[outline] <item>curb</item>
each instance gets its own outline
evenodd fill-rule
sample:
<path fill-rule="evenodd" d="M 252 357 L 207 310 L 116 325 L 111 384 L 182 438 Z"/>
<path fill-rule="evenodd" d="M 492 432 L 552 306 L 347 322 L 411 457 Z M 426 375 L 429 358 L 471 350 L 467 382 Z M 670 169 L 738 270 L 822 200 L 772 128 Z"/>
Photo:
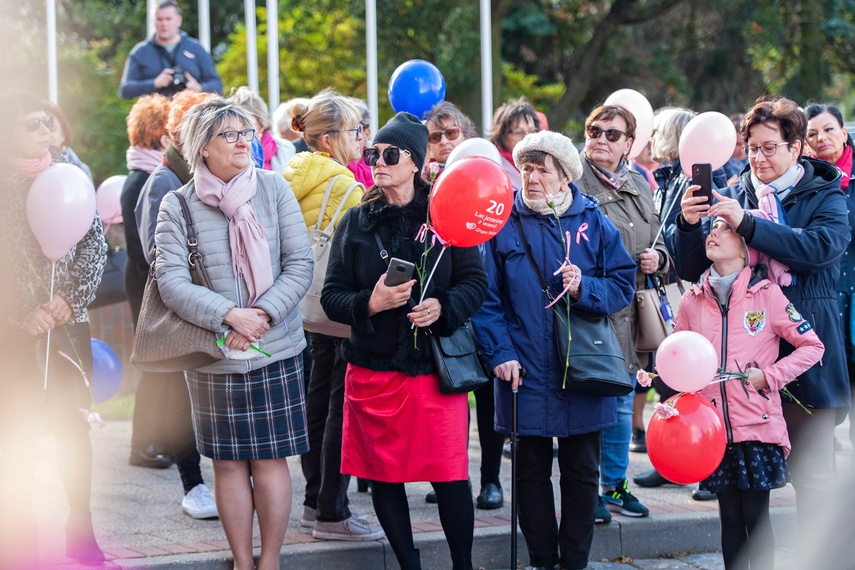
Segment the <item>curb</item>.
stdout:
<path fill-rule="evenodd" d="M 719 524 L 717 514 L 708 512 L 664 514 L 642 519 L 616 517 L 611 524 L 596 526 L 590 561 L 610 561 L 625 557 L 639 559 L 665 557 L 688 552 L 715 552 L 720 550 Z M 323 570 L 395 570 L 399 567 L 389 544 L 385 539 L 371 542 L 318 542 L 284 545 L 280 552 L 280 560 L 283 568 Z M 111 561 L 111 567 L 153 570 L 231 570 L 233 566 L 228 550 L 208 553 L 182 554 Z M 473 566 L 493 569 L 510 567 L 510 525 L 475 528 L 473 548 Z M 423 568 L 450 568 L 451 563 L 444 535 L 441 531 L 420 532 L 414 535 L 415 545 L 420 550 Z M 782 543 L 797 535 L 795 507 L 772 507 L 771 517 L 777 541 Z M 519 562 L 524 563 L 529 559 L 521 531 L 518 535 Z"/>

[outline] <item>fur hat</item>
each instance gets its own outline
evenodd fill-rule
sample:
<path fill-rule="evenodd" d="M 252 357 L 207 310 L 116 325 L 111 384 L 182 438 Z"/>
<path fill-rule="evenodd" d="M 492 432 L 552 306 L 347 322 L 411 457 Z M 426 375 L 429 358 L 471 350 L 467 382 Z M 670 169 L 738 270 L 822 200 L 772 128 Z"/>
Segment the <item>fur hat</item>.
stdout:
<path fill-rule="evenodd" d="M 513 156 L 515 164 L 520 169 L 522 165 L 520 159 L 523 154 L 529 151 L 542 151 L 552 156 L 554 161 L 558 164 L 565 174 L 572 181 L 579 179 L 582 175 L 582 166 L 578 152 L 571 139 L 559 133 L 548 131 L 540 131 L 528 135 L 519 142 L 513 149 Z"/>
<path fill-rule="evenodd" d="M 429 130 L 415 115 L 404 112 L 399 112 L 382 127 L 377 132 L 373 140 L 374 144 L 380 143 L 392 145 L 410 152 L 413 161 L 420 173 L 424 164 L 427 149 Z"/>

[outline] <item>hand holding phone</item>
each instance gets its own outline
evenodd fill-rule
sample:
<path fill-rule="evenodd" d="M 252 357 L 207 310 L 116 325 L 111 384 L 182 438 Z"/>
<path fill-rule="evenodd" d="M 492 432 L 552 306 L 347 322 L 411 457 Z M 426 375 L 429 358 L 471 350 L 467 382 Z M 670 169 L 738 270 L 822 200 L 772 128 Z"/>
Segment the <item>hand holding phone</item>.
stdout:
<path fill-rule="evenodd" d="M 391 258 L 384 282 L 387 287 L 394 287 L 407 282 L 411 279 L 414 269 L 414 264 L 410 262 L 397 258 Z"/>
<path fill-rule="evenodd" d="M 707 205 L 713 205 L 712 186 L 712 168 L 710 163 L 697 163 L 692 165 L 692 184 L 700 186 L 700 189 L 694 191 L 693 196 L 698 197 L 702 196 L 707 197 Z"/>

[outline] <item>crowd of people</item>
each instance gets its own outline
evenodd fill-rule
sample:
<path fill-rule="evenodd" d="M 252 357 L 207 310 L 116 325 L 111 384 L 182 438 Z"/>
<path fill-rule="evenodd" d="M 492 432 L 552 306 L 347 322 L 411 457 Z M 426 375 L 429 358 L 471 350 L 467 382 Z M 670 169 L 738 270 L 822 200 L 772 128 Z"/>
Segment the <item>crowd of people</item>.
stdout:
<path fill-rule="evenodd" d="M 120 94 L 137 99 L 127 117 L 127 177 L 121 197 L 127 252 L 125 288 L 136 328 L 151 266 L 163 302 L 180 318 L 217 336 L 223 355 L 211 364 L 180 372 L 142 372 L 137 388 L 129 463 L 140 468 L 178 467 L 183 489 L 182 510 L 195 519 L 220 518 L 238 570 L 276 568 L 293 504 L 287 457 L 299 455 L 306 486 L 300 522 L 320 540 L 368 541 L 386 536 L 402 569 L 418 569 L 405 483 L 429 482 L 455 570 L 471 569 L 475 509 L 497 509 L 505 503 L 500 478 L 502 448 L 513 427 L 511 397 L 518 397 L 517 486 L 520 522 L 532 568 L 585 569 L 597 523 L 650 514 L 626 481 L 630 453 L 646 450 L 643 419 L 647 386 L 615 398 L 568 391 L 549 304 L 610 319 L 631 380 L 654 367 L 654 355 L 634 347 L 639 316 L 633 292 L 669 275 L 692 283 L 679 306 L 675 329 L 699 332 L 714 344 L 724 371 L 740 371 L 739 381 L 714 383 L 702 390 L 725 419 L 727 448 L 719 469 L 700 483 L 696 498 L 718 499 L 725 569 L 773 570 L 775 545 L 769 520 L 769 491 L 793 482 L 801 528 L 819 517 L 835 475 L 834 428 L 848 415 L 855 358 L 851 315 L 855 278 L 851 265 L 853 218 L 853 143 L 837 106 L 765 96 L 733 120 L 739 138 L 731 160 L 715 173 L 712 201 L 683 172 L 678 151 L 681 132 L 696 113 L 673 106 L 656 111 L 653 138 L 632 161 L 638 118 L 620 105 L 597 106 L 586 118 L 580 145 L 549 127 L 526 99 L 511 100 L 496 110 L 489 138 L 515 193 L 510 218 L 495 237 L 478 247 L 429 248 L 416 238 L 427 219 L 431 187 L 457 145 L 479 136 L 472 120 L 450 102 L 441 102 L 422 118 L 400 111 L 374 134 L 365 102 L 327 89 L 309 98 L 286 101 L 272 115 L 260 96 L 243 86 L 226 98 L 208 53 L 180 30 L 181 12 L 172 0 L 157 5 L 155 35 L 134 47 L 127 61 Z M 83 563 L 102 562 L 90 512 L 92 453 L 86 412 L 92 405 L 84 374 L 92 368 L 87 306 L 93 302 L 107 255 L 104 229 L 97 213 L 87 234 L 57 262 L 48 261 L 27 224 L 26 197 L 33 180 L 53 164 L 69 162 L 92 174 L 74 151 L 68 122 L 59 107 L 22 92 L 3 93 L 3 184 L 9 198 L 0 227 L 8 247 L 0 252 L 8 294 L 2 297 L 0 333 L 12 356 L 0 362 L 6 397 L 0 405 L 0 454 L 17 460 L 0 462 L 0 556 L 24 568 L 39 557 L 31 508 L 32 437 L 54 434 L 68 503 L 66 554 Z M 475 500 L 468 475 L 470 414 L 467 395 L 440 393 L 429 335 L 447 336 L 470 321 L 481 362 L 492 381 L 475 391 L 475 416 L 481 450 L 480 483 Z M 299 307 L 311 285 L 318 256 L 311 237 L 320 228 L 334 228 L 319 302 L 329 320 L 350 327 L 340 336 L 306 328 Z M 415 276 L 399 284 L 386 282 L 390 257 L 434 270 L 427 286 Z M 371 491 L 375 520 L 348 507 L 351 476 Z M 188 264 L 197 246 L 210 283 L 194 282 Z M 551 464 L 558 457 L 561 521 L 556 518 Z M 634 479 L 643 488 L 669 482 L 654 470 Z M 214 461 L 213 492 L 201 476 L 201 456 Z M 48 332 L 56 357 L 42 386 Z M 253 559 L 253 517 L 261 531 L 261 558 Z M 657 382 L 662 399 L 674 393 Z"/>

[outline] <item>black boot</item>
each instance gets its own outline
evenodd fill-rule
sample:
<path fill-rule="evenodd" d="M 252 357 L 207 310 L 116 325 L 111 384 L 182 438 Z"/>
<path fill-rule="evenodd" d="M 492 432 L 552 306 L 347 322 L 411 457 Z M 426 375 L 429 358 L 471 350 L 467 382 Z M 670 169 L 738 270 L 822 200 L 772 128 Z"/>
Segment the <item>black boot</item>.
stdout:
<path fill-rule="evenodd" d="M 415 549 L 414 551 L 407 555 L 404 559 L 399 561 L 400 562 L 401 570 L 421 570 L 420 557 L 420 553 L 418 549 Z"/>
<path fill-rule="evenodd" d="M 75 560 L 85 565 L 94 565 L 103 563 L 105 559 L 104 555 L 95 538 L 90 515 L 90 517 L 74 517 L 70 518 L 66 528 L 66 553 L 67 557 Z"/>

